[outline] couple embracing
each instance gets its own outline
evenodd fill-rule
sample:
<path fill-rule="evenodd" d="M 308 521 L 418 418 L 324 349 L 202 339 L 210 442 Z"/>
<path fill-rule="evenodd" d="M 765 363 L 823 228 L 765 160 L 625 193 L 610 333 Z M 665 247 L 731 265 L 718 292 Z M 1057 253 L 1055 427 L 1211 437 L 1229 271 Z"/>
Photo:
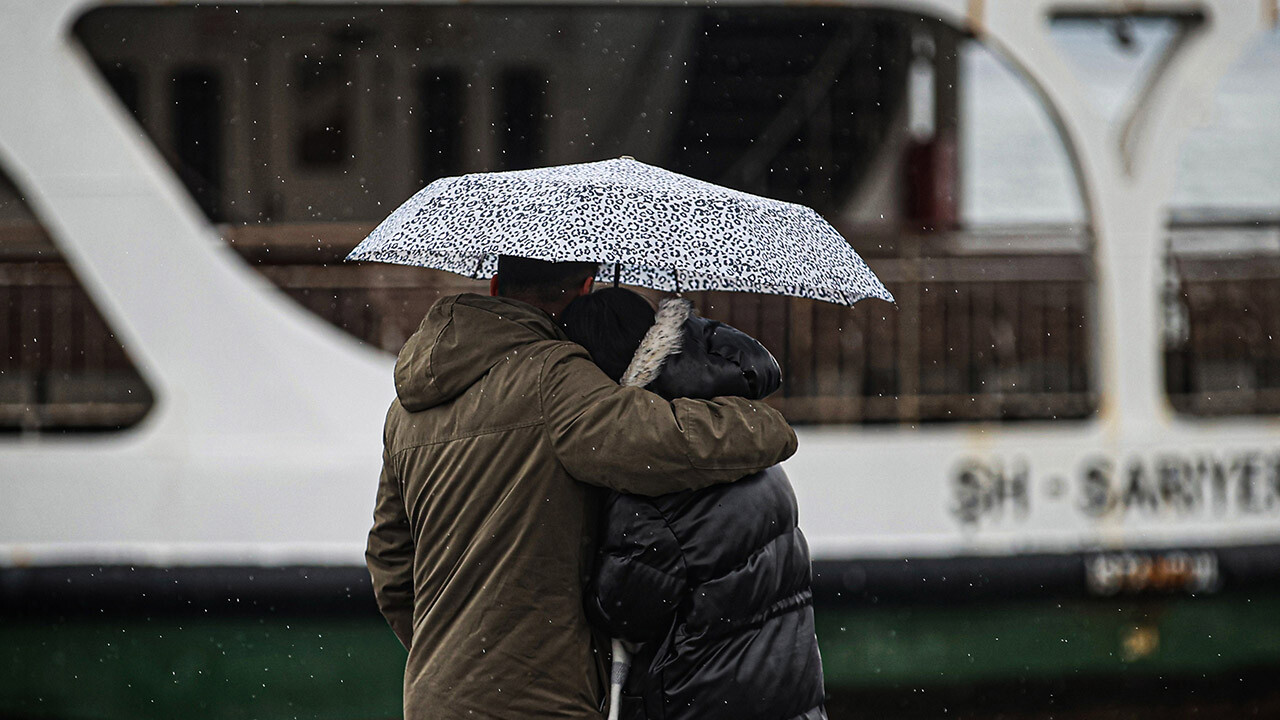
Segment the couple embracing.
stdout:
<path fill-rule="evenodd" d="M 400 354 L 395 370 L 396 396 L 385 421 L 383 468 L 366 556 L 379 608 L 409 653 L 404 682 L 405 718 L 601 718 L 608 710 L 610 638 L 633 654 L 617 710 L 623 718 L 795 720 L 824 719 L 821 663 L 814 635 L 808 548 L 797 526 L 795 497 L 778 464 L 796 451 L 796 436 L 778 413 L 760 401 L 780 384 L 779 366 L 758 342 L 731 327 L 698 317 L 684 300 L 668 299 L 657 308 L 625 289 L 591 292 L 595 263 L 553 263 L 502 256 L 490 295 L 446 296 L 433 307 Z"/>

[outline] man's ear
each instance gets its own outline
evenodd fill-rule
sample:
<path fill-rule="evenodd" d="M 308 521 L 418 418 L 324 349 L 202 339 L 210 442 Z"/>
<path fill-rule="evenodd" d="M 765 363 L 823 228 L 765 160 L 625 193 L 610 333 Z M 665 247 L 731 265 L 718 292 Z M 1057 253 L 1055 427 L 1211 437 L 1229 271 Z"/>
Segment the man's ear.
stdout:
<path fill-rule="evenodd" d="M 494 297 L 498 297 L 499 280 L 498 276 L 495 275 L 491 277 L 489 284 L 489 288 L 490 296 Z"/>
<path fill-rule="evenodd" d="M 593 289 L 594 283 L 594 277 L 588 277 L 583 283 L 579 295 L 587 295 L 591 293 Z"/>

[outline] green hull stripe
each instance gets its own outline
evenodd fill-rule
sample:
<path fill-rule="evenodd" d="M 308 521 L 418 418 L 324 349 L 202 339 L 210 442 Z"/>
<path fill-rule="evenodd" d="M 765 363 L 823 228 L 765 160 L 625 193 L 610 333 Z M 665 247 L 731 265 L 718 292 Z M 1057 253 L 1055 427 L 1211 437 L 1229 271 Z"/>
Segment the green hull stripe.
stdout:
<path fill-rule="evenodd" d="M 150 718 L 369 718 L 398 716 L 404 653 L 379 617 L 198 617 L 26 619 L 10 617 L 0 623 L 0 716 L 140 720 Z M 990 605 L 861 607 L 818 611 L 818 629 L 829 688 L 915 687 L 1083 676 L 1211 674 L 1238 668 L 1280 664 L 1280 599 L 1259 594 L 1067 602 L 1040 601 Z"/>
<path fill-rule="evenodd" d="M 1238 668 L 1280 663 L 1280 596 L 1251 596 L 1186 597 L 1103 601 L 1039 601 L 992 605 L 965 604 L 949 607 L 892 606 L 818 612 L 817 627 L 828 685 L 858 688 L 903 684 L 914 686 L 963 684 L 1012 680 L 1051 680 L 1067 675 L 1102 676 L 1126 674 L 1202 675 Z"/>

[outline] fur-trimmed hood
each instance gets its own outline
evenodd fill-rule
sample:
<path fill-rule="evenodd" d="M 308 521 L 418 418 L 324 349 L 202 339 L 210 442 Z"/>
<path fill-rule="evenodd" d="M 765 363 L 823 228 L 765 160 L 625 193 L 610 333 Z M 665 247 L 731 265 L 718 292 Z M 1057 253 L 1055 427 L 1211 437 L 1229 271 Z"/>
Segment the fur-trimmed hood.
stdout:
<path fill-rule="evenodd" d="M 760 400 L 777 390 L 781 381 L 781 370 L 776 360 L 763 345 L 748 335 L 728 325 L 698 316 L 689 301 L 681 298 L 667 298 L 659 305 L 654 324 L 647 332 L 620 381 L 621 385 L 645 387 L 668 399 L 678 397 L 705 398 L 735 395 Z"/>
<path fill-rule="evenodd" d="M 692 302 L 681 298 L 667 298 L 660 303 L 653 326 L 648 330 L 620 381 L 620 385 L 645 387 L 658 377 L 667 358 L 682 351 L 684 339 L 684 324 L 693 313 Z"/>

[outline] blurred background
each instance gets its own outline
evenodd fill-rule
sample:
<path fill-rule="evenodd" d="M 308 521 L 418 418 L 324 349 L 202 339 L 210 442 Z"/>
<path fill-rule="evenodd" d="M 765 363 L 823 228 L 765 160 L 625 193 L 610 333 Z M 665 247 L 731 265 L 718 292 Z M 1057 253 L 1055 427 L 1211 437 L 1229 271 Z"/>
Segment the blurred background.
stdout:
<path fill-rule="evenodd" d="M 814 207 L 847 237 L 898 299 L 846 308 L 807 300 L 728 293 L 694 294 L 701 311 L 760 337 L 784 366 L 785 384 L 773 401 L 799 429 L 802 452 L 788 464 L 815 556 L 817 606 L 832 718 L 1280 718 L 1280 341 L 1280 37 L 1275 0 L 1174 0 L 1137 13 L 1127 2 L 856 2 L 846 6 L 258 4 L 34 4 L 0 1 L 0 616 L 0 718 L 377 718 L 398 716 L 404 653 L 375 610 L 360 556 L 373 502 L 392 358 L 436 298 L 485 284 L 425 269 L 341 264 L 346 253 L 403 200 L 437 177 L 629 156 L 702 179 Z"/>

